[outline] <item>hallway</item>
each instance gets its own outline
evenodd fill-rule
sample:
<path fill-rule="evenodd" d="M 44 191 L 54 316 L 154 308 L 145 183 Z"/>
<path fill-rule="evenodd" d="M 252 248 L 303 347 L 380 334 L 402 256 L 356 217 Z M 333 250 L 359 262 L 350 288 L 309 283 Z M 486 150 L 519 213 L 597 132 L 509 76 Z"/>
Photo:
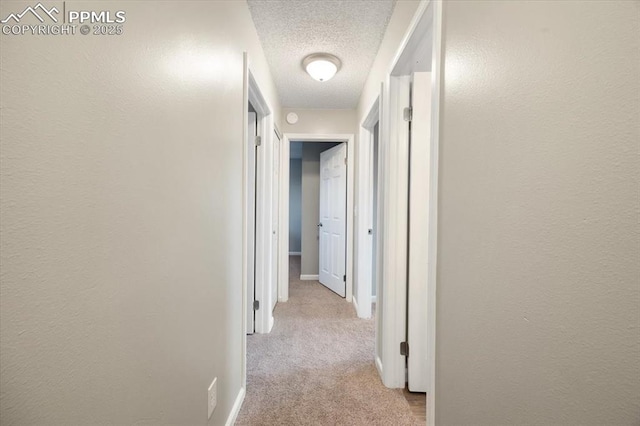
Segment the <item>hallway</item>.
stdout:
<path fill-rule="evenodd" d="M 290 297 L 287 303 L 278 304 L 275 310 L 275 326 L 270 334 L 254 334 L 247 338 L 247 394 L 236 425 L 412 425 L 425 423 L 412 416 L 410 407 L 401 390 L 384 388 L 373 362 L 374 344 L 374 321 L 358 319 L 351 304 L 316 282 L 300 281 L 300 257 L 292 256 L 290 262 Z"/>

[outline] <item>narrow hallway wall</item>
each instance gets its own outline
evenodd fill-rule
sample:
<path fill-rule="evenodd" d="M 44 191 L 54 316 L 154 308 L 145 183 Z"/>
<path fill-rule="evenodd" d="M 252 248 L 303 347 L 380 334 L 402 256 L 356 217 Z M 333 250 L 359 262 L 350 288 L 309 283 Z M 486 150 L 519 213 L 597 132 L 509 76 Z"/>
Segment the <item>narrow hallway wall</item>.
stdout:
<path fill-rule="evenodd" d="M 639 315 L 640 297 L 639 163 L 640 93 L 640 16 L 637 2 L 452 2 L 444 2 L 444 84 L 441 122 L 437 292 L 436 423 L 443 425 L 466 424 L 522 424 L 636 425 L 640 423 L 640 353 Z"/>
<path fill-rule="evenodd" d="M 242 252 L 243 88 L 243 51 L 248 51 L 254 76 L 279 121 L 280 105 L 246 2 L 149 2 L 79 1 L 66 6 L 86 10 L 125 11 L 127 17 L 122 35 L 52 36 L 0 35 L 0 182 L 2 279 L 0 285 L 0 425 L 178 424 L 224 425 L 241 388 L 242 336 Z M 207 421 L 207 388 L 215 376 L 217 380 L 217 408 Z M 0 16 L 18 13 L 34 2 L 0 2 Z"/>

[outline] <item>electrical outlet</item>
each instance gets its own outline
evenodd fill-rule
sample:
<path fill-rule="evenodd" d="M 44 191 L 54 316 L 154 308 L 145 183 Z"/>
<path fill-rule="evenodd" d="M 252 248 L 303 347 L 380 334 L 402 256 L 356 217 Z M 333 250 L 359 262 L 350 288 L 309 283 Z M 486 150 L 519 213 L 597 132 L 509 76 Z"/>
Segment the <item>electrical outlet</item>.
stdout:
<path fill-rule="evenodd" d="M 208 389 L 208 418 L 211 418 L 213 412 L 216 406 L 217 402 L 217 378 L 216 376 L 211 384 Z"/>

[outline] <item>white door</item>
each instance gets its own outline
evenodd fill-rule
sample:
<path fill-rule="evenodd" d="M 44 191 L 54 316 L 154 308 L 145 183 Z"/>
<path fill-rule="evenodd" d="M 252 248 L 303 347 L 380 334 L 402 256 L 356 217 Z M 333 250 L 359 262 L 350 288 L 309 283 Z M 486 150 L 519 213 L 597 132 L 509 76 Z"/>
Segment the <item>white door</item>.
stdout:
<path fill-rule="evenodd" d="M 248 233 L 247 238 L 248 242 L 247 271 L 247 334 L 254 334 L 255 326 L 255 312 L 253 307 L 255 299 L 255 252 L 256 246 L 255 242 L 256 236 L 256 147 L 257 125 L 257 117 L 255 113 L 249 111 L 248 116 L 248 128 L 246 145 L 248 154 L 247 175 L 247 198 L 246 202 L 247 208 Z"/>
<path fill-rule="evenodd" d="M 412 95 L 412 114 L 409 153 L 410 157 L 409 225 L 408 236 L 409 244 L 408 299 L 408 309 L 407 340 L 409 347 L 409 354 L 407 358 L 408 380 L 408 389 L 413 392 L 428 392 L 429 379 L 428 374 L 426 329 L 427 325 L 427 279 L 430 265 L 427 264 L 428 254 L 429 194 L 430 170 L 431 74 L 427 72 L 417 72 L 413 74 Z"/>
<path fill-rule="evenodd" d="M 320 158 L 320 195 L 319 252 L 319 281 L 324 285 L 344 298 L 346 294 L 346 202 L 347 191 L 346 143 L 343 143 L 321 153 Z"/>
<path fill-rule="evenodd" d="M 279 192 L 280 178 L 279 174 L 280 144 L 281 142 L 276 131 L 274 131 L 273 156 L 273 182 L 272 195 L 273 193 L 272 205 L 273 211 L 272 216 L 273 220 L 272 225 L 272 251 L 271 288 L 271 306 L 272 312 L 277 303 L 278 283 L 277 284 L 278 270 L 278 264 L 279 254 L 278 247 L 279 211 Z"/>

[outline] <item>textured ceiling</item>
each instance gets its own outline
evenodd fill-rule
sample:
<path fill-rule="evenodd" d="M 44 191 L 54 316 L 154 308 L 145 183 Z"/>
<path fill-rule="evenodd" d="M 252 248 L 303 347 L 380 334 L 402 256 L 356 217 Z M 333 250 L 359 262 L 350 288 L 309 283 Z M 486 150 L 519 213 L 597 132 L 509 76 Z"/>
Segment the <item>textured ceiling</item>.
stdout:
<path fill-rule="evenodd" d="M 333 0 L 325 1 L 289 0 L 279 1 L 249 0 L 248 4 L 279 93 L 282 106 L 293 108 L 322 108 L 351 109 L 356 107 L 362 89 L 378 50 L 395 4 L 395 0 Z M 327 52 L 336 56 L 342 61 L 342 68 L 331 81 L 321 82 L 313 80 L 302 68 L 301 62 L 305 56 L 318 52 Z"/>

